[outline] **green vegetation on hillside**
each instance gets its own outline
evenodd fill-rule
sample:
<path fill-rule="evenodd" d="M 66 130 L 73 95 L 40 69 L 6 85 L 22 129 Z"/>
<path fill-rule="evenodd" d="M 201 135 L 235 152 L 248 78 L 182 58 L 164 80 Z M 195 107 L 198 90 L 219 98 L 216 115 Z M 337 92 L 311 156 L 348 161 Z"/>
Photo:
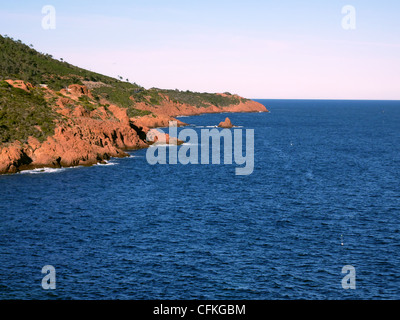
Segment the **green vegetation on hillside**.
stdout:
<path fill-rule="evenodd" d="M 42 92 L 38 89 L 34 89 L 29 92 L 10 86 L 6 81 L 0 81 L 0 143 L 12 142 L 18 140 L 24 143 L 30 135 L 42 141 L 49 135 L 54 134 L 55 125 L 54 121 L 58 116 L 47 103 L 43 96 Z"/>
<path fill-rule="evenodd" d="M 155 105 L 159 105 L 163 99 L 157 94 L 160 92 L 170 97 L 174 101 L 194 105 L 198 107 L 205 107 L 210 105 L 223 106 L 240 103 L 240 99 L 229 94 L 225 97 L 216 94 L 174 90 L 151 89 L 147 90 L 135 83 L 124 82 L 114 78 L 106 76 L 74 66 L 64 61 L 55 60 L 51 55 L 37 52 L 33 47 L 23 44 L 20 40 L 16 41 L 8 37 L 4 37 L 0 35 L 0 80 L 12 79 L 13 80 L 23 80 L 31 83 L 35 86 L 42 84 L 46 84 L 50 88 L 57 91 L 72 84 L 83 84 L 83 81 L 90 81 L 103 84 L 103 85 L 93 89 L 93 94 L 98 97 L 103 97 L 107 99 L 112 103 L 128 108 L 136 102 L 146 102 Z"/>
<path fill-rule="evenodd" d="M 32 46 L 25 45 L 19 40 L 15 41 L 14 39 L 7 37 L 0 36 L 0 80 L 12 79 L 13 80 L 23 80 L 31 83 L 35 86 L 42 84 L 47 84 L 49 88 L 57 91 L 72 84 L 82 84 L 82 81 L 86 81 L 101 82 L 107 85 L 111 85 L 118 89 L 123 89 L 128 86 L 133 89 L 141 87 L 136 84 L 126 83 L 111 77 L 106 76 L 74 66 L 64 61 L 55 60 L 51 55 L 37 52 Z"/>

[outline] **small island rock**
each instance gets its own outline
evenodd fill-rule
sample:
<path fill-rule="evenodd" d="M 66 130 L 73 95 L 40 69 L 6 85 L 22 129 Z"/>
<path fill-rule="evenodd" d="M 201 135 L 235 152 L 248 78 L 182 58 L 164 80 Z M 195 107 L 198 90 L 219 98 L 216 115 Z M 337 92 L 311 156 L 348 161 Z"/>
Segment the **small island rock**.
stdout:
<path fill-rule="evenodd" d="M 233 126 L 230 119 L 228 117 L 224 120 L 226 121 L 221 122 L 218 126 L 218 127 L 223 128 L 232 128 Z"/>

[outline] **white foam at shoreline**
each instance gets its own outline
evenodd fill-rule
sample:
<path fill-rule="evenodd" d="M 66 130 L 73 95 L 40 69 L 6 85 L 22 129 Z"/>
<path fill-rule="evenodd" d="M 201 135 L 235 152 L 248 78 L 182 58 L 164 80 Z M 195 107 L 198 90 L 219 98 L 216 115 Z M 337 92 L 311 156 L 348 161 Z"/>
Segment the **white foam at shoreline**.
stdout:
<path fill-rule="evenodd" d="M 24 170 L 17 173 L 18 174 L 38 174 L 55 173 L 59 173 L 67 170 L 68 169 L 81 168 L 85 166 L 72 166 L 72 167 L 52 168 L 48 167 L 31 169 L 29 170 Z M 92 165 L 95 166 L 113 166 L 119 164 L 114 162 L 104 161 L 107 163 L 99 163 Z M 129 158 L 133 157 L 135 156 L 131 156 Z"/>
<path fill-rule="evenodd" d="M 211 126 L 207 126 L 195 125 L 194 128 L 218 128 L 218 126 L 216 125 Z"/>
<path fill-rule="evenodd" d="M 20 174 L 34 174 L 51 173 L 57 173 L 65 171 L 68 168 L 35 168 L 37 169 L 25 170 L 17 173 Z"/>
<path fill-rule="evenodd" d="M 178 147 L 178 145 L 176 144 L 168 144 L 162 143 L 164 144 L 153 144 L 149 146 L 149 148 L 160 147 Z"/>
<path fill-rule="evenodd" d="M 181 145 L 186 146 L 197 146 L 200 144 L 196 143 L 198 144 L 192 143 L 186 143 L 186 142 Z"/>
<path fill-rule="evenodd" d="M 113 166 L 118 164 L 114 162 L 112 162 L 104 161 L 106 162 L 104 163 L 98 163 L 93 166 Z"/>

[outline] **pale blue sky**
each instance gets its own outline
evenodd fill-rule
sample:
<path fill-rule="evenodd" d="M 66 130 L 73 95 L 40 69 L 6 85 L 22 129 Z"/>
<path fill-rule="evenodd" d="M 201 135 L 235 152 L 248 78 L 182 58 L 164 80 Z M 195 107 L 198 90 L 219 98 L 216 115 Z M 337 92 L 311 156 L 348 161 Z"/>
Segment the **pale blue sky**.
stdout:
<path fill-rule="evenodd" d="M 38 50 L 66 60 L 73 64 L 115 77 L 120 75 L 146 87 L 154 87 L 213 92 L 229 91 L 251 98 L 313 98 L 336 99 L 400 99 L 400 1 L 394 0 L 341 0 L 319 1 L 269 0 L 227 1 L 223 0 L 179 1 L 129 1 L 125 0 L 103 1 L 32 1 L 20 0 L 3 2 L 0 7 L 0 33 L 33 45 Z M 341 25 L 343 15 L 340 11 L 344 5 L 353 5 L 356 10 L 356 30 L 344 30 Z M 43 5 L 53 5 L 56 10 L 56 30 L 43 30 L 41 21 L 44 16 L 41 12 Z"/>

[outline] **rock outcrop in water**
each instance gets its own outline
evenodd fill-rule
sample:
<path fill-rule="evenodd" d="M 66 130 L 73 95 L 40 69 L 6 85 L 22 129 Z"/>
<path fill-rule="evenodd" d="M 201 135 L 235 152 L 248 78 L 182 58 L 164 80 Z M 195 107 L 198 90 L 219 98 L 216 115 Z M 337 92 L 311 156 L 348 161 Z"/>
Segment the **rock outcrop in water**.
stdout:
<path fill-rule="evenodd" d="M 226 121 L 220 122 L 220 125 L 219 123 L 218 127 L 223 128 L 232 128 L 233 126 L 230 119 L 228 117 L 224 120 Z"/>

